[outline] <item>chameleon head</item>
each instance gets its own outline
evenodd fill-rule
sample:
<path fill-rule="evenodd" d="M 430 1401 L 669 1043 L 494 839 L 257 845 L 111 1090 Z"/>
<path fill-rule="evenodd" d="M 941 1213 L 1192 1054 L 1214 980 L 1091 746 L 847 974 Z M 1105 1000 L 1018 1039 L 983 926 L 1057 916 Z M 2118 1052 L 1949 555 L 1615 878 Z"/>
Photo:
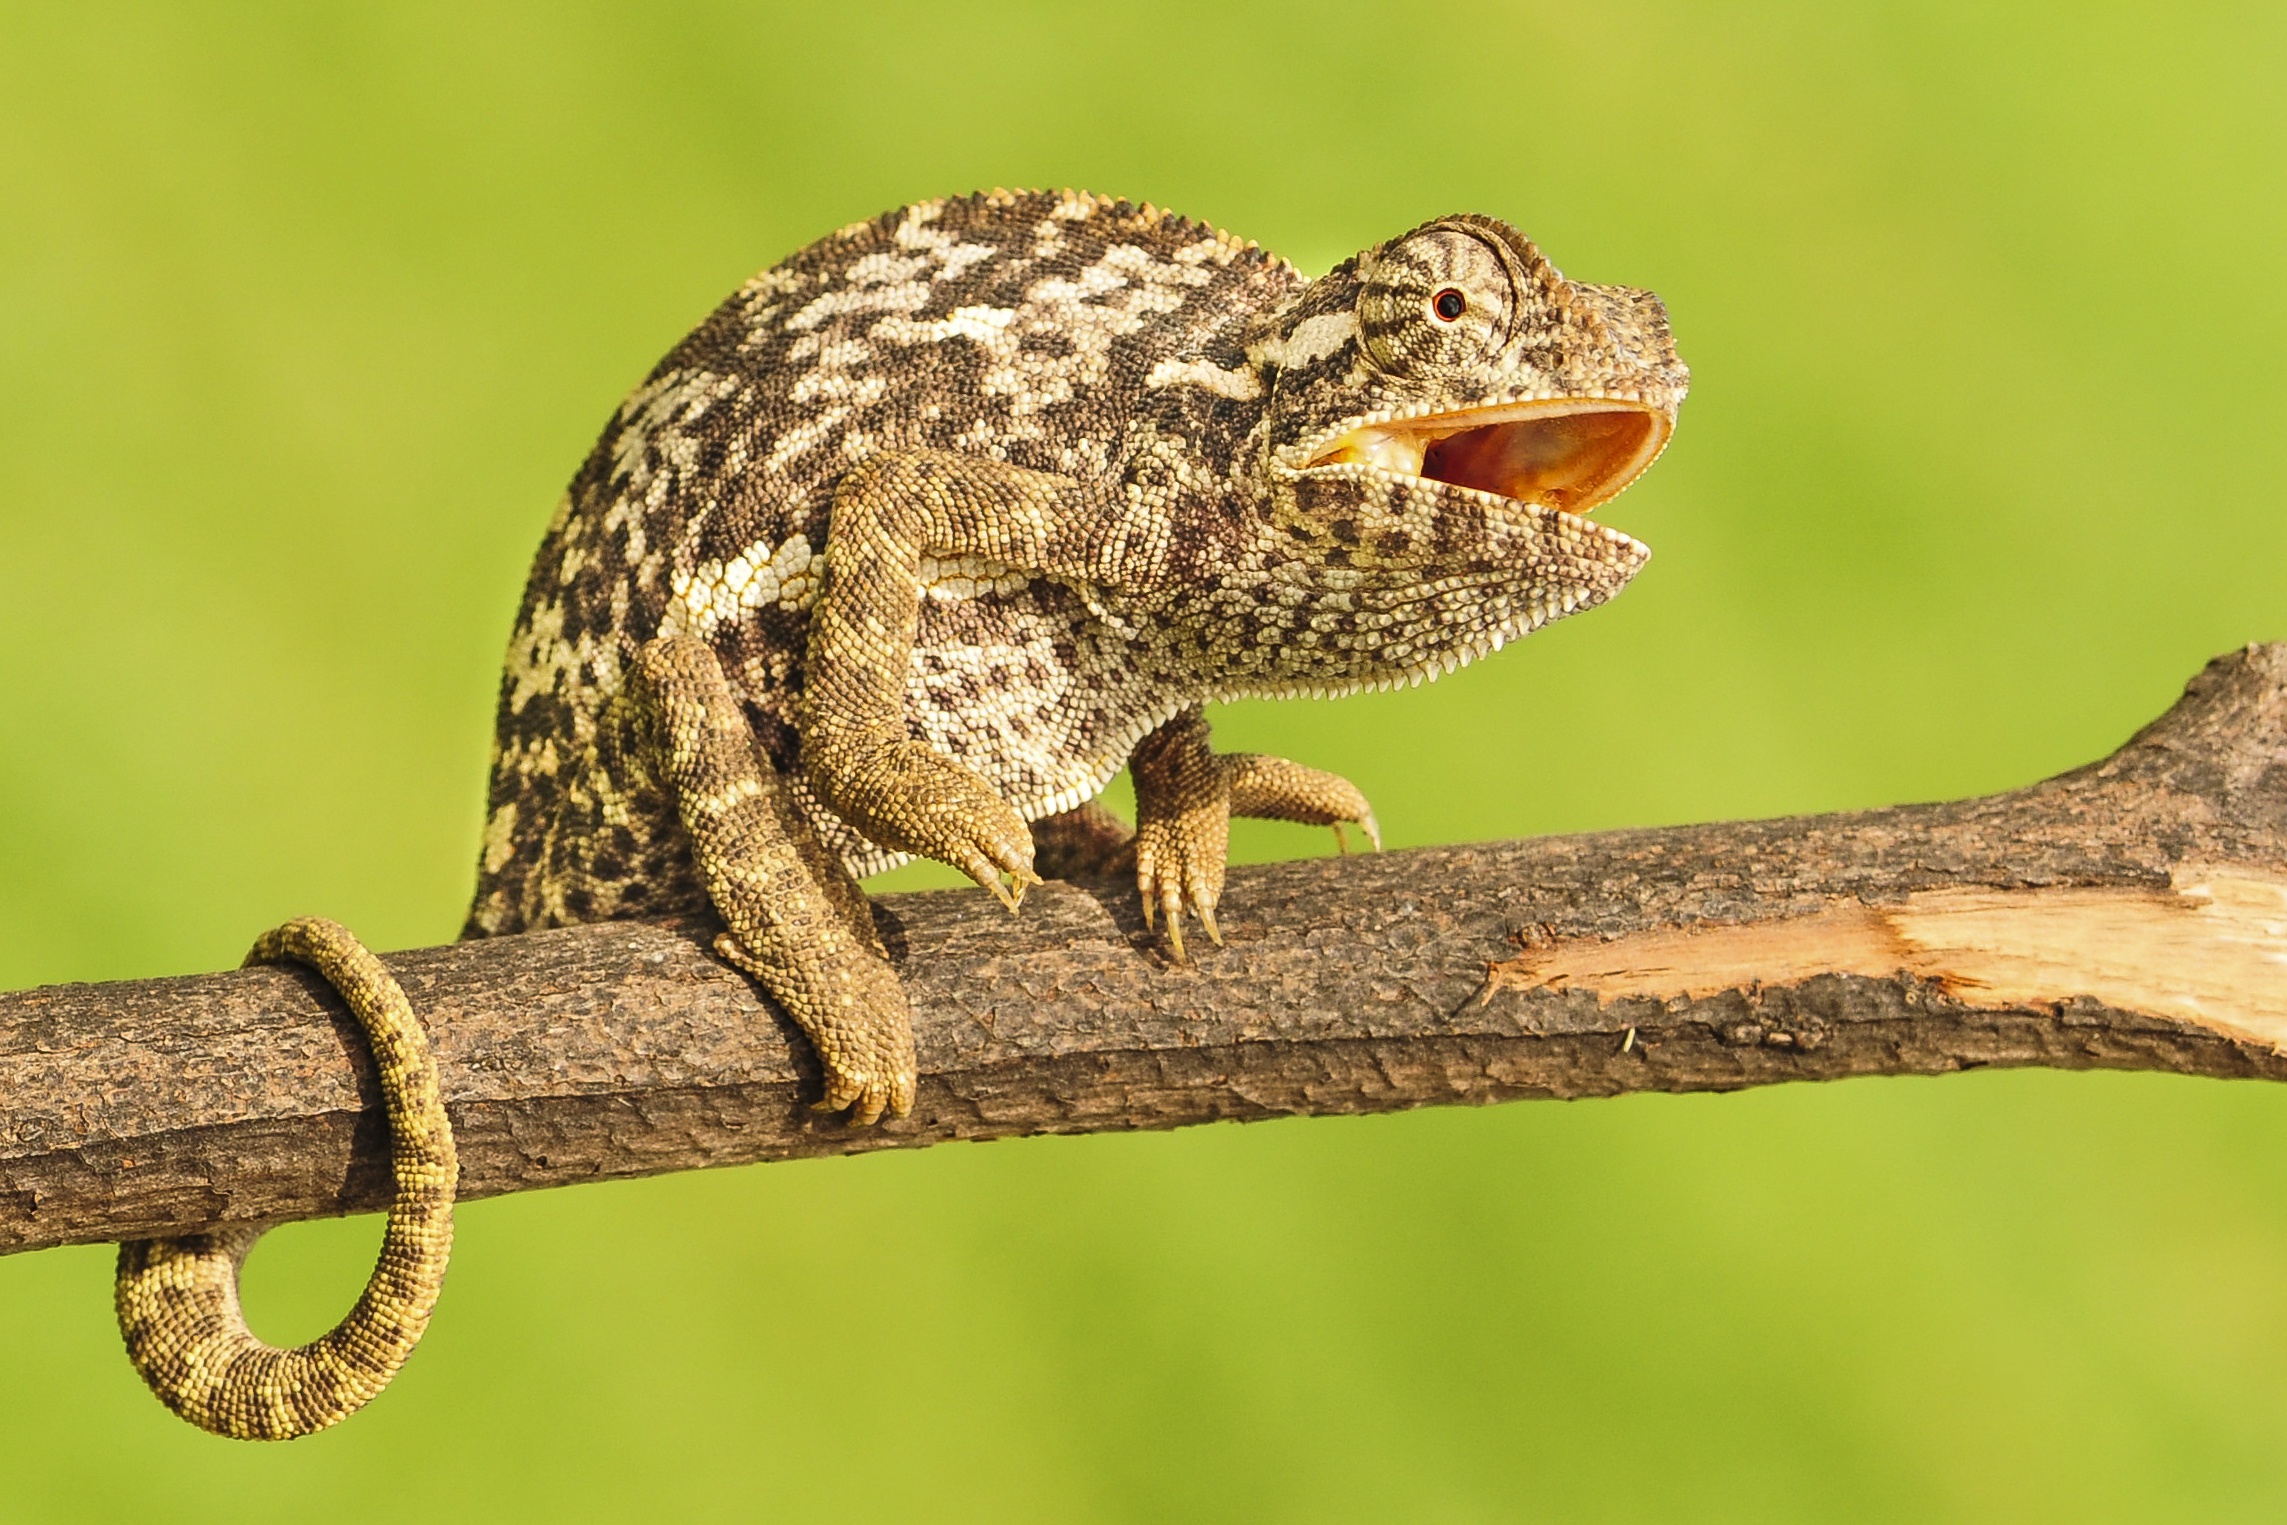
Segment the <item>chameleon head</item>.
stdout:
<path fill-rule="evenodd" d="M 1298 651 L 1288 686 L 1355 686 L 1434 676 L 1566 613 L 1604 601 L 1630 578 L 1650 553 L 1640 542 L 1585 518 L 1639 476 L 1666 446 L 1688 383 L 1659 300 L 1648 291 L 1567 281 L 1514 227 L 1487 217 L 1441 218 L 1341 264 L 1267 318 L 1248 350 L 1269 384 L 1263 553 L 1268 574 L 1293 586 L 1347 638 Z M 1342 633 L 1343 615 L 1355 612 L 1359 628 Z"/>

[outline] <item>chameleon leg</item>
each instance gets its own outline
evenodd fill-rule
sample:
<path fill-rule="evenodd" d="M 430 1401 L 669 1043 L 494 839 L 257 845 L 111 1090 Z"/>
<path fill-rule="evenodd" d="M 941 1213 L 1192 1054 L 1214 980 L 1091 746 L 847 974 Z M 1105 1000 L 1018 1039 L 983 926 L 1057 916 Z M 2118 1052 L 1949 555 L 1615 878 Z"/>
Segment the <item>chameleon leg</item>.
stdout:
<path fill-rule="evenodd" d="M 1188 901 L 1212 941 L 1222 941 L 1215 919 L 1228 859 L 1229 818 L 1236 816 L 1335 826 L 1339 844 L 1343 824 L 1357 822 L 1378 847 L 1378 828 L 1364 795 L 1340 776 L 1277 758 L 1253 754 L 1215 754 L 1209 745 L 1210 731 L 1200 708 L 1193 705 L 1145 737 L 1130 756 L 1138 814 L 1134 854 L 1146 925 L 1165 913 L 1170 947 L 1179 961 L 1185 957 L 1181 931 L 1182 910 Z"/>
<path fill-rule="evenodd" d="M 315 968 L 340 992 L 363 1028 L 376 1060 L 391 1129 L 395 1189 L 377 1267 L 352 1311 L 329 1333 L 304 1346 L 286 1350 L 264 1344 L 247 1329 L 238 1299 L 238 1272 L 262 1225 L 121 1244 L 115 1308 L 130 1360 L 158 1397 L 180 1416 L 218 1435 L 243 1439 L 293 1439 L 325 1428 L 352 1414 L 384 1388 L 420 1340 L 439 1292 L 452 1242 L 452 1209 L 458 1174 L 454 1142 L 425 1035 L 396 981 L 350 932 L 332 921 L 302 917 L 264 935 L 248 955 L 247 964 L 296 961 Z"/>
<path fill-rule="evenodd" d="M 639 651 L 630 688 L 653 753 L 652 765 L 671 792 L 710 898 L 730 930 L 714 944 L 717 954 L 754 977 L 806 1032 L 826 1074 L 821 1110 L 851 1109 L 851 1120 L 862 1125 L 910 1111 L 917 1079 L 909 1010 L 861 889 L 804 816 L 791 791 L 764 756 L 713 651 L 700 640 L 662 637 Z"/>
<path fill-rule="evenodd" d="M 852 471 L 837 489 L 819 598 L 811 629 L 804 703 L 803 764 L 811 786 L 833 811 L 877 844 L 934 858 L 960 869 L 1014 908 L 1025 886 L 1035 882 L 1032 836 L 1023 818 L 975 771 L 906 733 L 906 687 L 919 615 L 923 558 L 964 557 L 1016 572 L 1086 575 L 1093 520 L 1072 481 L 986 459 L 938 450 L 877 456 Z"/>

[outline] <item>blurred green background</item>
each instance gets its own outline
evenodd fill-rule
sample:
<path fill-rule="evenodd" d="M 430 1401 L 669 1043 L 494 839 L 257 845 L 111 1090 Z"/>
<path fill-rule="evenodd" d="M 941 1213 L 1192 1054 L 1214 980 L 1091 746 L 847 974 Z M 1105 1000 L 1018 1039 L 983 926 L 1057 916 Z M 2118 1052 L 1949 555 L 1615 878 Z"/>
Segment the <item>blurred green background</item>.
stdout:
<path fill-rule="evenodd" d="M 622 392 L 740 278 L 842 222 L 978 185 L 1082 185 L 1204 216 L 1315 268 L 1435 213 L 1479 209 L 1518 221 L 1572 274 L 1660 290 L 1697 381 L 1668 458 L 1605 515 L 1659 553 L 1624 599 L 1428 689 L 1340 702 L 1228 709 L 1222 738 L 1341 770 L 1369 791 L 1395 844 L 1886 804 L 2015 786 L 2108 751 L 2220 649 L 2287 633 L 2280 350 L 2287 341 L 2287 10 L 2273 4 L 1190 4 L 53 6 L 0 3 L 0 987 L 220 968 L 287 914 L 326 912 L 387 948 L 451 937 L 470 885 L 497 662 L 528 558 L 558 491 Z M 281 1449 L 208 1440 L 161 1411 L 118 1352 L 102 1248 L 0 1259 L 0 1514 L 9 1519 L 883 1518 L 1028 1520 L 2278 1518 L 2287 1482 L 2287 1091 L 2163 1078 L 2017 1073 L 1014 1143 L 720 1172 L 474 1203 L 431 1336 L 391 1393 L 343 1429 Z M 253 1319 L 273 1339 L 309 1338 L 348 1304 L 378 1236 L 368 1219 L 281 1231 L 249 1268 Z M 1322 833 L 1257 827 L 1244 854 L 1323 852 Z"/>

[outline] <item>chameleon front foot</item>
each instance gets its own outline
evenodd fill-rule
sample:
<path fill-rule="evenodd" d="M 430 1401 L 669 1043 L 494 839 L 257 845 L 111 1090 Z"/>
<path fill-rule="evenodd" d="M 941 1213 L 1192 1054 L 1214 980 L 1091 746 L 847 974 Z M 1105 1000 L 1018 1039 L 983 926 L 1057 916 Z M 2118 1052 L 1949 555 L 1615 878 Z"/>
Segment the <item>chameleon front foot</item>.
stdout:
<path fill-rule="evenodd" d="M 1357 825 L 1373 849 L 1382 846 L 1378 824 L 1366 798 L 1356 786 L 1339 775 L 1277 757 L 1255 754 L 1229 754 L 1219 757 L 1229 783 L 1230 815 L 1332 827 L 1340 852 L 1350 852 L 1345 826 Z"/>
<path fill-rule="evenodd" d="M 1178 963 L 1186 960 L 1181 921 L 1187 906 L 1216 945 L 1222 941 L 1216 918 L 1228 857 L 1229 820 L 1235 815 L 1333 827 L 1340 849 L 1349 851 L 1343 827 L 1357 824 L 1376 848 L 1380 845 L 1378 826 L 1364 794 L 1340 776 L 1269 755 L 1214 753 L 1204 714 L 1196 707 L 1183 711 L 1146 736 L 1130 756 L 1138 816 L 1133 851 L 1144 920 L 1152 928 L 1164 917 L 1169 948 Z"/>
<path fill-rule="evenodd" d="M 1187 962 L 1182 923 L 1187 906 L 1213 944 L 1221 945 L 1222 938 L 1215 914 L 1223 885 L 1228 835 L 1227 816 L 1199 814 L 1139 823 L 1135 852 L 1143 916 L 1147 929 L 1157 930 L 1163 919 L 1169 950 L 1177 963 Z"/>
<path fill-rule="evenodd" d="M 1181 920 L 1188 904 L 1213 943 L 1222 942 L 1215 915 L 1223 886 L 1228 853 L 1230 785 L 1222 760 L 1209 747 L 1209 728 L 1201 712 L 1195 707 L 1176 716 L 1145 737 L 1131 754 L 1130 767 L 1136 790 L 1137 824 L 1134 851 L 1142 911 L 1147 928 L 1156 928 L 1164 917 L 1168 946 L 1177 963 L 1187 961 Z"/>
<path fill-rule="evenodd" d="M 872 840 L 890 848 L 935 859 L 960 870 L 1015 912 L 1027 888 L 1041 882 L 1034 865 L 1031 826 L 975 772 L 924 743 L 907 739 L 884 743 L 836 742 L 832 738 L 805 749 L 810 779 L 830 808 Z"/>
<path fill-rule="evenodd" d="M 354 1413 L 387 1385 L 422 1336 L 438 1295 L 452 1243 L 452 1208 L 458 1177 L 455 1147 L 425 1035 L 393 976 L 351 933 L 332 921 L 303 917 L 265 935 L 248 955 L 247 964 L 293 960 L 313 967 L 339 991 L 363 1028 L 374 1055 L 391 1128 L 395 1188 L 378 1265 L 353 1310 L 328 1334 L 294 1350 L 268 1346 L 248 1330 L 238 1299 L 238 1267 L 264 1229 L 246 1225 L 202 1234 L 123 1243 L 119 1258 L 114 1303 L 130 1360 L 157 1396 L 179 1416 L 215 1434 L 238 1439 L 292 1439 L 323 1429 Z"/>

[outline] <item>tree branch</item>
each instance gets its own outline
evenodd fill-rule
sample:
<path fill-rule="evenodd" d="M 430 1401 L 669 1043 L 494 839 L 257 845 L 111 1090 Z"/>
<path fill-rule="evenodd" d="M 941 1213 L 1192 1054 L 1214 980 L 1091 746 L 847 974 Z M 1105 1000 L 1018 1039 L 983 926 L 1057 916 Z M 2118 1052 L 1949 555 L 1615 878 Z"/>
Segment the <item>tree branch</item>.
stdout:
<path fill-rule="evenodd" d="M 911 1118 L 856 1130 L 806 1110 L 819 1078 L 793 1028 L 705 949 L 707 928 L 611 923 L 406 953 L 389 960 L 431 1032 L 463 1159 L 463 1197 L 757 1160 L 1037 1133 L 1173 1127 L 1196 1122 L 1952 1070 L 2002 1064 L 2155 1069 L 2222 1077 L 2287 1078 L 2287 645 L 2231 652 L 2192 681 L 2183 700 L 2110 759 L 2020 791 L 1974 800 L 1827 816 L 1606 833 L 1233 869 L 1221 914 L 1228 945 L 1172 967 L 1142 926 L 1132 885 L 1049 883 L 1012 919 L 977 891 L 884 897 L 878 911 L 914 1002 L 922 1082 Z M 345 1013 L 313 975 L 277 969 L 0 994 L 0 1252 L 377 1208 L 386 1197 L 385 1135 L 370 1065 Z"/>

